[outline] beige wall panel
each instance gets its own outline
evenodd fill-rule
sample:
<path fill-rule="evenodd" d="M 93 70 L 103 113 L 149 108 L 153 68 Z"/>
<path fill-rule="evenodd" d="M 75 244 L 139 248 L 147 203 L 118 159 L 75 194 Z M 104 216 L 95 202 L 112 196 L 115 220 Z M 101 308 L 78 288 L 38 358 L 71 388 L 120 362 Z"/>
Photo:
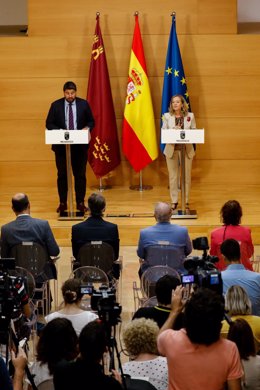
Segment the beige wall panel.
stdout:
<path fill-rule="evenodd" d="M 219 186 L 227 185 L 230 190 L 234 184 L 242 183 L 245 185 L 260 185 L 260 160 L 198 160 L 195 158 L 193 163 L 192 178 L 198 190 L 201 191 L 205 190 L 207 184 L 214 184 L 218 183 Z M 20 188 L 33 187 L 47 187 L 56 194 L 56 170 L 54 160 L 44 162 L 34 161 L 0 162 L 0 188 L 10 187 L 14 188 L 14 192 Z M 123 161 L 120 166 L 103 180 L 103 184 L 108 184 L 119 186 L 139 185 L 139 174 L 135 173 L 127 161 Z M 161 186 L 165 185 L 167 192 L 168 178 L 166 165 L 164 160 L 157 160 L 144 169 L 143 174 L 143 183 L 157 186 Z M 89 165 L 87 170 L 88 182 L 88 186 L 97 186 L 99 182 L 95 177 Z"/>
<path fill-rule="evenodd" d="M 258 92 L 258 85 L 260 85 L 260 76 L 250 76 L 216 77 L 207 76 L 203 77 L 193 77 L 187 78 L 191 100 L 192 108 L 197 117 L 204 118 L 217 117 L 215 118 L 236 117 L 244 117 L 248 118 L 260 116 L 260 95 Z M 52 101 L 62 96 L 62 87 L 66 79 L 37 79 L 32 80 L 30 79 L 2 79 L 1 86 L 2 93 L 0 97 L 0 117 L 3 119 L 34 119 L 45 121 L 48 110 Z M 111 78 L 111 84 L 116 114 L 117 118 L 123 118 L 123 116 L 127 77 L 121 77 L 119 78 Z M 156 77 L 150 77 L 150 83 L 156 119 L 160 117 L 161 98 L 163 79 Z M 74 79 L 78 86 L 78 96 L 86 97 L 87 82 L 87 78 Z M 19 104 L 13 103 L 19 100 Z"/>
<path fill-rule="evenodd" d="M 204 33 L 211 34 L 215 33 L 214 29 L 217 29 L 219 33 L 229 33 L 233 34 L 237 32 L 237 0 L 223 0 L 219 1 L 203 0 L 198 0 L 198 33 Z M 212 29 L 212 25 L 215 27 Z"/>
<path fill-rule="evenodd" d="M 133 14 L 137 9 L 140 14 L 140 24 L 145 34 L 163 34 L 168 33 L 169 29 L 168 22 L 172 11 L 176 11 L 178 19 L 178 32 L 183 33 L 236 33 L 236 0 L 218 0 L 218 2 L 212 2 L 212 0 L 184 0 L 180 2 L 173 2 L 170 0 L 164 0 L 163 3 L 157 0 L 132 0 L 130 3 L 119 0 L 110 0 L 108 3 L 103 0 L 96 0 L 93 4 L 82 0 L 77 0 L 76 4 L 72 2 L 57 0 L 55 2 L 50 0 L 43 1 L 37 0 L 29 0 L 29 35 L 91 35 L 94 28 L 96 11 L 100 12 L 105 25 L 104 34 L 128 34 L 132 31 L 134 21 Z"/>
<path fill-rule="evenodd" d="M 61 78 L 88 77 L 92 42 L 92 37 L 75 36 L 64 38 L 60 37 L 20 38 L 0 38 L 0 50 L 2 55 L 0 65 L 0 78 L 23 78 L 36 77 L 47 78 L 53 77 Z M 260 43 L 260 35 L 179 35 L 179 42 L 186 76 L 209 76 L 260 75 L 260 51 L 256 50 Z M 104 37 L 104 41 L 110 77 L 126 77 L 129 65 L 132 36 L 115 35 Z M 168 35 L 143 35 L 143 42 L 148 72 L 149 77 L 163 77 L 168 41 Z M 252 57 L 254 61 L 247 61 Z"/>

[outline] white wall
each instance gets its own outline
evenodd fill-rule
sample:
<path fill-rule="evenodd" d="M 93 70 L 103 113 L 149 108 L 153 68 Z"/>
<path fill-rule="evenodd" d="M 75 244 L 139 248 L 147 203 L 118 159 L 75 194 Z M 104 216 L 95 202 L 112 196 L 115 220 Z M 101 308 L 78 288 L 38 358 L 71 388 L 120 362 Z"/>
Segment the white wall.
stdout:
<path fill-rule="evenodd" d="M 5 26 L 10 25 L 8 26 L 17 25 L 27 25 L 28 21 L 27 10 L 27 0 L 0 0 L 0 26 Z"/>
<path fill-rule="evenodd" d="M 238 0 L 238 22 L 259 22 L 260 20 L 260 0 Z"/>

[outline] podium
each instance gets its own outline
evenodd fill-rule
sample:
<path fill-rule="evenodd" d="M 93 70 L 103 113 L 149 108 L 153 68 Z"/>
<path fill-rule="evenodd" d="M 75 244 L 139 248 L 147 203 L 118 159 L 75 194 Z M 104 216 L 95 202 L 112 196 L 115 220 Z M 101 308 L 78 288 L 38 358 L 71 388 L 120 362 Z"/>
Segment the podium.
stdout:
<path fill-rule="evenodd" d="M 66 164 L 67 174 L 68 196 L 68 211 L 60 213 L 58 220 L 84 220 L 84 213 L 79 211 L 73 211 L 73 196 L 72 185 L 71 162 L 71 152 L 70 145 L 77 144 L 88 144 L 90 140 L 89 130 L 70 130 L 58 129 L 51 130 L 45 129 L 45 144 L 49 144 L 66 145 Z"/>
<path fill-rule="evenodd" d="M 197 214 L 196 210 L 186 210 L 185 205 L 186 199 L 185 176 L 185 144 L 199 144 L 204 143 L 204 129 L 161 129 L 161 142 L 164 144 L 181 144 L 181 206 L 182 206 L 181 210 L 178 209 L 176 214 L 173 214 L 172 219 L 197 219 Z"/>

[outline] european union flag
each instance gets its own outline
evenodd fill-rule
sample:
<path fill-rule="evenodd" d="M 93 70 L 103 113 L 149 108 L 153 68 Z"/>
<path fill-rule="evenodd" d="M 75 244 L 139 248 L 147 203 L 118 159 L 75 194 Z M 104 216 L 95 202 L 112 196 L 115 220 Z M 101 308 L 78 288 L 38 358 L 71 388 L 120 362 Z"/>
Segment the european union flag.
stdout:
<path fill-rule="evenodd" d="M 168 46 L 166 61 L 164 76 L 164 80 L 162 98 L 162 104 L 161 115 L 169 111 L 170 98 L 174 95 L 179 94 L 184 96 L 188 104 L 190 109 L 189 97 L 187 87 L 186 80 L 182 63 L 182 60 L 177 37 L 176 30 L 176 23 L 175 14 L 173 14 L 172 19 L 172 23 Z M 165 144 L 161 144 L 161 150 L 164 151 Z"/>

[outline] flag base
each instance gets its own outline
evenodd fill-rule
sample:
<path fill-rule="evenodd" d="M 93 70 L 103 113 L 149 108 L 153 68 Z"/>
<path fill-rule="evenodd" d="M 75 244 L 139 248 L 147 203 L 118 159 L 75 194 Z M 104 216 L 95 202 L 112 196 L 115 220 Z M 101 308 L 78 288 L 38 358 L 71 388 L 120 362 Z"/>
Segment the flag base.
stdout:
<path fill-rule="evenodd" d="M 153 186 L 149 185 L 133 185 L 128 188 L 131 190 L 135 190 L 140 192 L 148 190 L 152 190 L 153 188 Z"/>
<path fill-rule="evenodd" d="M 198 218 L 196 210 L 192 210 L 188 209 L 189 210 L 177 210 L 171 217 L 171 219 L 196 219 Z"/>
<path fill-rule="evenodd" d="M 101 185 L 98 187 L 94 186 L 90 187 L 92 189 L 96 191 L 102 192 L 113 188 L 112 187 L 111 185 Z"/>
<path fill-rule="evenodd" d="M 71 211 L 73 212 L 69 211 L 67 212 L 65 211 L 61 213 L 60 214 L 58 218 L 59 221 L 63 221 L 65 220 L 69 221 L 78 220 L 84 220 L 84 213 L 80 211 L 75 211 L 77 212 Z"/>

